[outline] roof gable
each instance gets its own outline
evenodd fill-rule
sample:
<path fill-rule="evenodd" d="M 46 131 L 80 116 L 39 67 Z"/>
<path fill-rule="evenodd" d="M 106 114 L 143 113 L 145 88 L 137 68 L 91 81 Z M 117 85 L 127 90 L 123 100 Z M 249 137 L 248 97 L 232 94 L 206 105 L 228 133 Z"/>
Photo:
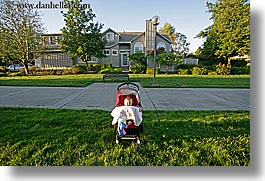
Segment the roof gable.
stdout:
<path fill-rule="evenodd" d="M 157 32 L 158 37 L 159 36 L 166 41 L 171 44 L 172 43 L 167 34 L 163 33 L 159 33 Z"/>
<path fill-rule="evenodd" d="M 102 35 L 104 35 L 111 32 L 119 35 L 119 33 L 110 28 L 109 28 L 103 32 Z"/>

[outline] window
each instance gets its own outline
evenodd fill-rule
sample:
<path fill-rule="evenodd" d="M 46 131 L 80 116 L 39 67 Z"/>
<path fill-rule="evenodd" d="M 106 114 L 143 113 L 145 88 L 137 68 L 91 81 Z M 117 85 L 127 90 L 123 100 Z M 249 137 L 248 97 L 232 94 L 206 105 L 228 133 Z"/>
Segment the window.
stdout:
<path fill-rule="evenodd" d="M 93 63 L 97 63 L 98 62 L 98 58 L 93 56 L 92 56 L 90 61 L 87 62 Z"/>
<path fill-rule="evenodd" d="M 157 49 L 162 48 L 164 48 L 165 52 L 166 50 L 166 44 L 163 42 L 159 42 L 157 45 Z"/>
<path fill-rule="evenodd" d="M 106 36 L 107 41 L 114 41 L 114 33 L 107 33 Z"/>
<path fill-rule="evenodd" d="M 112 55 L 117 56 L 118 55 L 118 51 L 116 50 L 112 50 Z"/>
<path fill-rule="evenodd" d="M 128 66 L 128 54 L 126 53 L 121 53 L 121 65 L 124 66 Z"/>
<path fill-rule="evenodd" d="M 109 49 L 105 49 L 104 52 L 105 55 L 110 55 L 110 50 Z"/>
<path fill-rule="evenodd" d="M 143 44 L 141 42 L 137 42 L 134 46 L 134 53 L 143 53 Z"/>
<path fill-rule="evenodd" d="M 50 43 L 51 45 L 56 44 L 56 40 L 55 37 L 50 37 Z"/>
<path fill-rule="evenodd" d="M 51 36 L 50 39 L 50 44 L 53 45 L 58 45 L 60 40 L 63 38 L 56 36 Z"/>

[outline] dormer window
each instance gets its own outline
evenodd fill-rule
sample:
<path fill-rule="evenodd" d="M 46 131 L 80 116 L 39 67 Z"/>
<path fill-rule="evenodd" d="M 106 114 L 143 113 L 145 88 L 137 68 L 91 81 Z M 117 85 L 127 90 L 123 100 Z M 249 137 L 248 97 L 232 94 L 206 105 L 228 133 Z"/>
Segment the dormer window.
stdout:
<path fill-rule="evenodd" d="M 114 33 L 107 33 L 106 36 L 107 41 L 114 41 Z"/>

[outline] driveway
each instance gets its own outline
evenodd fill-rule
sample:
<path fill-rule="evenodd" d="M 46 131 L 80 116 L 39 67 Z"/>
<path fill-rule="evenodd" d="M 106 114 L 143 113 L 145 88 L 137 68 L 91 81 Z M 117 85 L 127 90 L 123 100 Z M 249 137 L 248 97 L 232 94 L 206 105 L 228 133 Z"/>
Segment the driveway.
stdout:
<path fill-rule="evenodd" d="M 86 87 L 49 87 L 5 86 L 0 86 L 0 107 L 23 107 L 46 108 L 58 108 L 81 109 L 98 109 L 110 111 L 114 108 L 115 97 L 116 89 L 119 83 L 94 83 Z M 250 111 L 250 89 L 224 89 L 202 88 L 144 88 L 138 83 L 140 90 L 140 96 L 142 105 L 144 110 L 246 110 Z"/>

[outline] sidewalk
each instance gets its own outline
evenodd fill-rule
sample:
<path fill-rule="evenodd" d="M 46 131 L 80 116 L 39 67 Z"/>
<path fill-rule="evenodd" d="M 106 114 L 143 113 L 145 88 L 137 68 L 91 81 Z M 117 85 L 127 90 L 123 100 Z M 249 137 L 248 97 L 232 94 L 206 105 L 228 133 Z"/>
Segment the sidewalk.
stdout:
<path fill-rule="evenodd" d="M 121 83 L 95 83 L 86 87 L 40 87 L 0 86 L 0 107 L 24 107 L 47 108 L 58 108 L 81 109 L 98 109 L 110 111 L 114 108 L 116 88 Z M 140 96 L 142 105 L 144 110 L 246 110 L 250 111 L 250 89 L 219 89 L 197 88 L 144 88 L 138 83 L 140 90 Z"/>

